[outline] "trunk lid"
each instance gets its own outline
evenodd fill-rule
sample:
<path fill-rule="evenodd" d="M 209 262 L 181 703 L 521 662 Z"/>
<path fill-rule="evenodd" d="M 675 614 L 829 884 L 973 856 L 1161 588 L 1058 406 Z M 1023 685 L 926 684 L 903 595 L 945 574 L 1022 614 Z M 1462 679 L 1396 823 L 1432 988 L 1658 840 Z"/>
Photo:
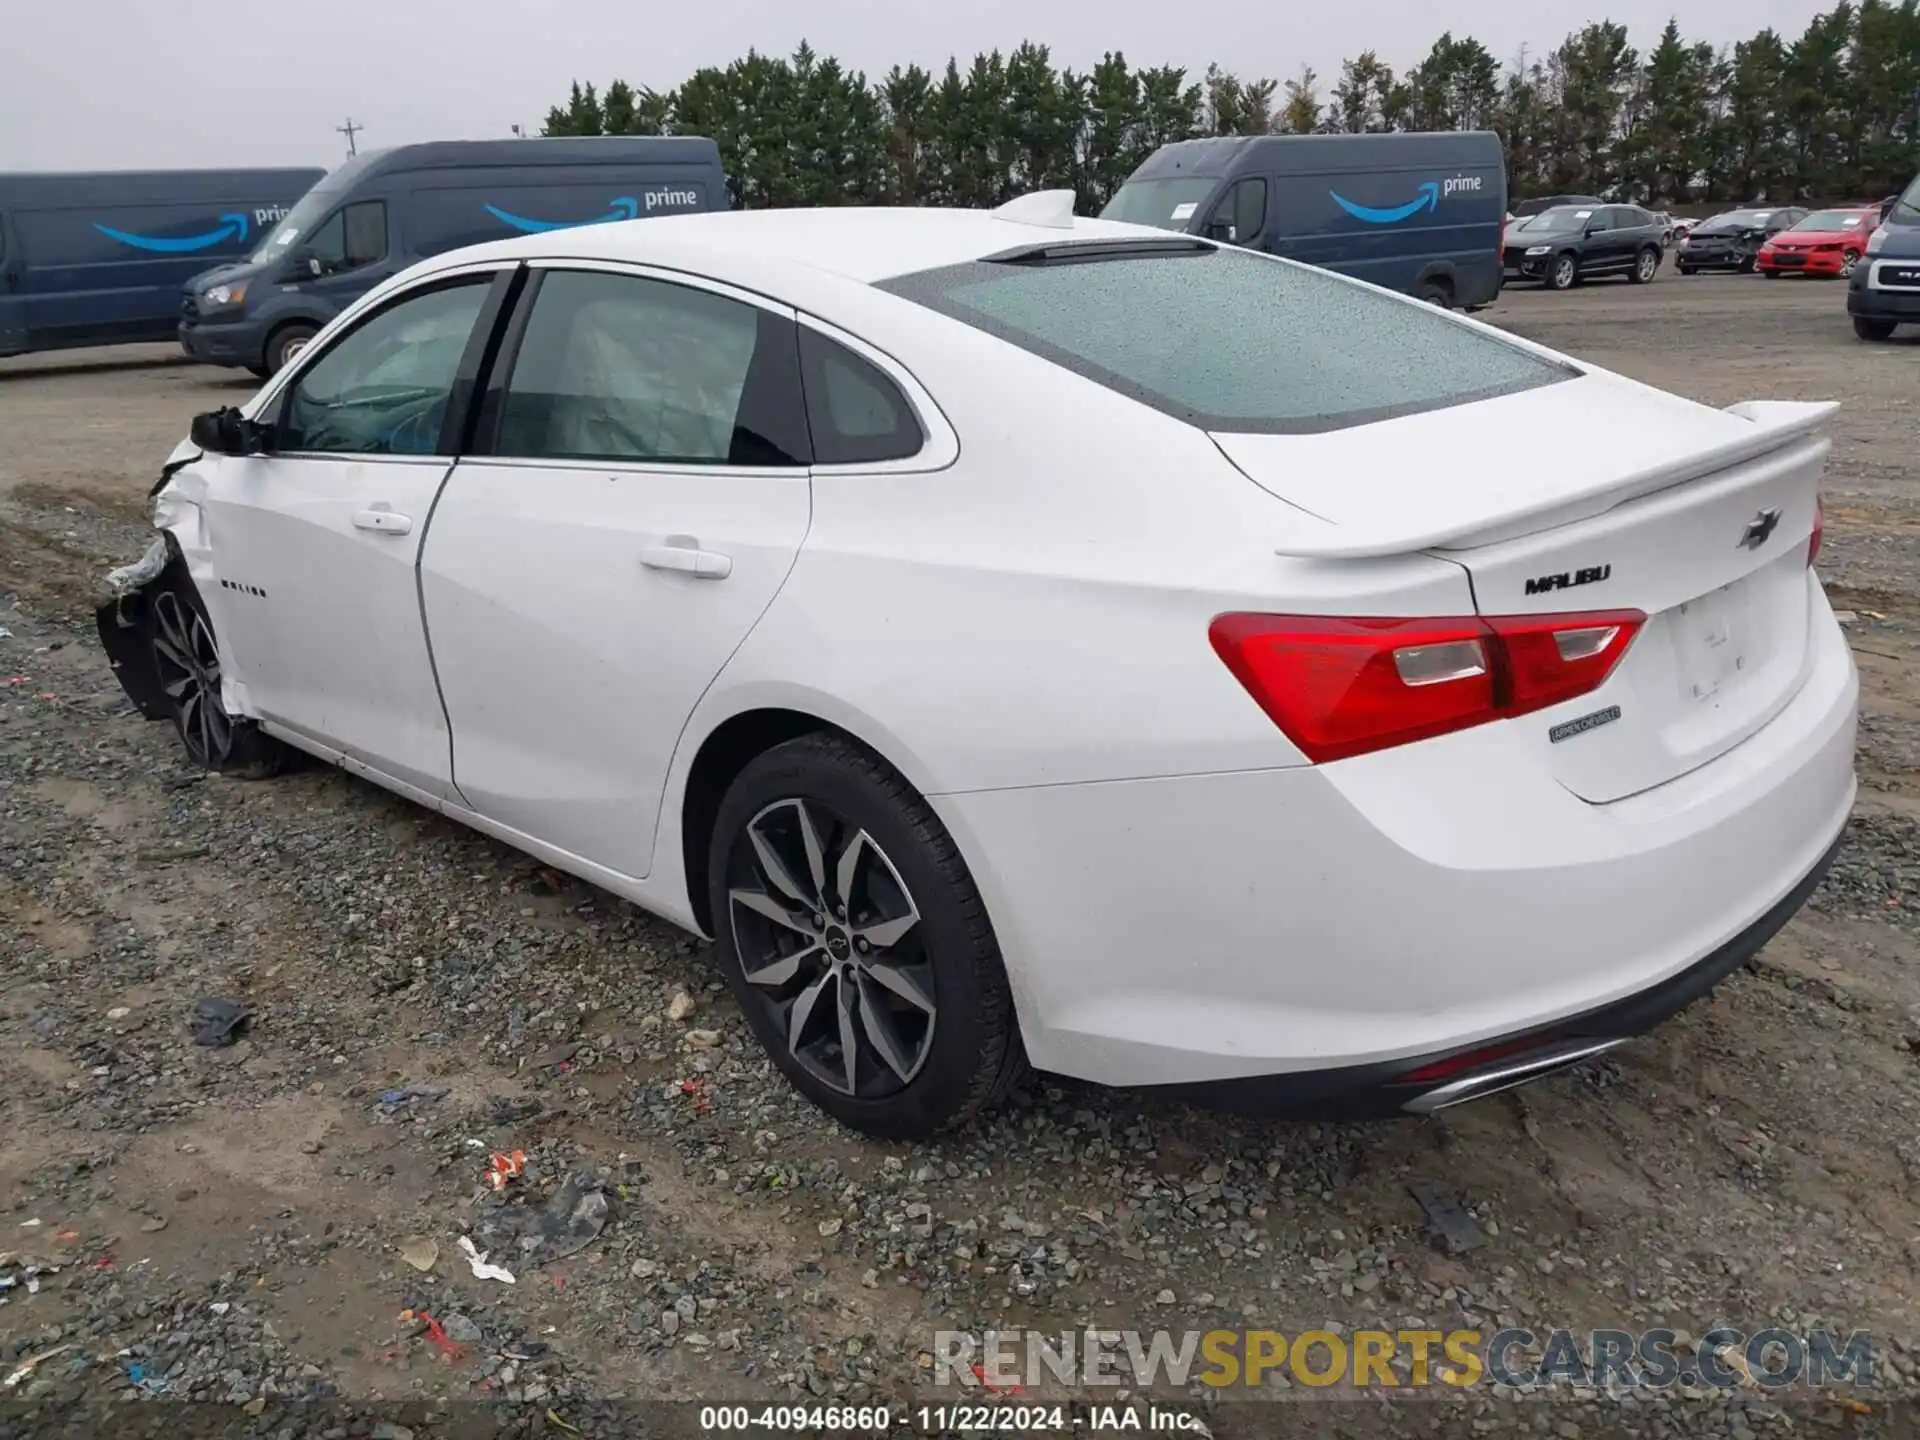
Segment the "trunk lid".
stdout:
<path fill-rule="evenodd" d="M 1421 551 L 1458 563 L 1469 573 L 1479 613 L 1508 616 L 1637 608 L 1648 621 L 1605 684 L 1584 697 L 1514 720 L 1562 785 L 1599 804 L 1646 790 L 1708 762 L 1764 726 L 1796 694 L 1807 672 L 1814 601 L 1805 565 L 1826 455 L 1829 403 L 1749 402 L 1720 412 L 1614 376 L 1588 373 L 1575 380 L 1497 399 L 1318 435 L 1215 434 L 1215 441 L 1247 476 L 1297 509 L 1286 513 L 1282 555 L 1353 559 Z M 1493 447 L 1528 458 L 1507 464 Z"/>

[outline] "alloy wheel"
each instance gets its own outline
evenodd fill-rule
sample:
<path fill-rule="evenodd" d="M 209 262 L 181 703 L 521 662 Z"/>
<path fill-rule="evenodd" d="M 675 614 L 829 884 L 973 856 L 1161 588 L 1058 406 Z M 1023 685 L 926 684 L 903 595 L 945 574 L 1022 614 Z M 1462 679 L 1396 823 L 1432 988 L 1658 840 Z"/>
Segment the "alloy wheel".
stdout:
<path fill-rule="evenodd" d="M 1569 256 L 1562 256 L 1554 264 L 1554 287 L 1563 289 L 1571 287 L 1576 268 L 1575 261 Z"/>
<path fill-rule="evenodd" d="M 1652 281 L 1657 271 L 1659 263 L 1659 257 L 1651 252 L 1643 252 L 1638 263 L 1640 277 L 1643 282 Z"/>
<path fill-rule="evenodd" d="M 930 1054 L 937 1015 L 933 974 L 916 903 L 891 859 L 868 831 L 816 799 L 789 798 L 764 806 L 738 834 L 728 855 L 727 879 L 733 936 L 743 978 L 773 1021 L 794 1061 L 823 1085 L 859 1100 L 878 1100 L 897 1093 L 915 1078 Z"/>
<path fill-rule="evenodd" d="M 192 761 L 207 768 L 215 768 L 227 758 L 232 749 L 233 727 L 221 701 L 221 671 L 217 647 L 206 619 L 195 607 L 184 604 L 173 591 L 164 591 L 153 601 L 153 651 L 161 685 L 173 704 L 180 735 Z"/>

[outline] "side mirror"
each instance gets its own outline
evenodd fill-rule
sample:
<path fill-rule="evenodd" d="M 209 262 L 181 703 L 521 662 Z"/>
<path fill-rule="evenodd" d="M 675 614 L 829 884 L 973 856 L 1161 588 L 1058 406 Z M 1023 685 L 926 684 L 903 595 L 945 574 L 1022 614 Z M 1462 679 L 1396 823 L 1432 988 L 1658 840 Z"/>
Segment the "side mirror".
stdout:
<path fill-rule="evenodd" d="M 1234 243 L 1234 227 L 1229 220 L 1217 218 L 1209 221 L 1205 227 L 1205 238 L 1220 243 Z"/>
<path fill-rule="evenodd" d="M 283 263 L 283 276 L 287 281 L 302 278 L 320 278 L 325 272 L 323 264 L 311 250 L 301 247 L 289 252 Z"/>
<path fill-rule="evenodd" d="M 193 444 L 208 454 L 239 456 L 261 453 L 267 449 L 268 429 L 244 417 L 239 410 L 232 407 L 223 407 L 218 410 L 196 414 L 190 425 L 190 439 Z"/>

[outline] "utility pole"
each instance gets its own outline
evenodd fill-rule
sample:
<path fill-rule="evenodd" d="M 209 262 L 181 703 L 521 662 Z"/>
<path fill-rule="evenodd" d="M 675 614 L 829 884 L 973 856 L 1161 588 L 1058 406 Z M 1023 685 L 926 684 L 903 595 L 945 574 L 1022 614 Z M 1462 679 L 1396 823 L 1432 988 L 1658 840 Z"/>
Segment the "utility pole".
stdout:
<path fill-rule="evenodd" d="M 349 115 L 344 126 L 336 127 L 336 133 L 344 134 L 347 139 L 350 157 L 357 155 L 356 134 L 365 128 L 356 124 Z"/>

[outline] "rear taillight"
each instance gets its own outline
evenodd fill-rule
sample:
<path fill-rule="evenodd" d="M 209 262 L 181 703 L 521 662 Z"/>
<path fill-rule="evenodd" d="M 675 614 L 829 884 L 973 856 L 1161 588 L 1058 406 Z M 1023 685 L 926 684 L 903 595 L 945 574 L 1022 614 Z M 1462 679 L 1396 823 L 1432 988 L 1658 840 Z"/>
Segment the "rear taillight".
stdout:
<path fill-rule="evenodd" d="M 1812 567 L 1816 562 L 1823 544 L 1824 519 L 1823 506 L 1820 500 L 1816 497 L 1816 506 L 1812 529 L 1807 550 L 1807 566 Z"/>
<path fill-rule="evenodd" d="M 1208 632 L 1216 652 L 1259 705 L 1311 762 L 1321 764 L 1543 709 L 1592 691 L 1606 680 L 1646 620 L 1643 612 L 1623 610 L 1535 616 L 1440 618 L 1326 617 L 1236 613 L 1216 617 Z"/>

